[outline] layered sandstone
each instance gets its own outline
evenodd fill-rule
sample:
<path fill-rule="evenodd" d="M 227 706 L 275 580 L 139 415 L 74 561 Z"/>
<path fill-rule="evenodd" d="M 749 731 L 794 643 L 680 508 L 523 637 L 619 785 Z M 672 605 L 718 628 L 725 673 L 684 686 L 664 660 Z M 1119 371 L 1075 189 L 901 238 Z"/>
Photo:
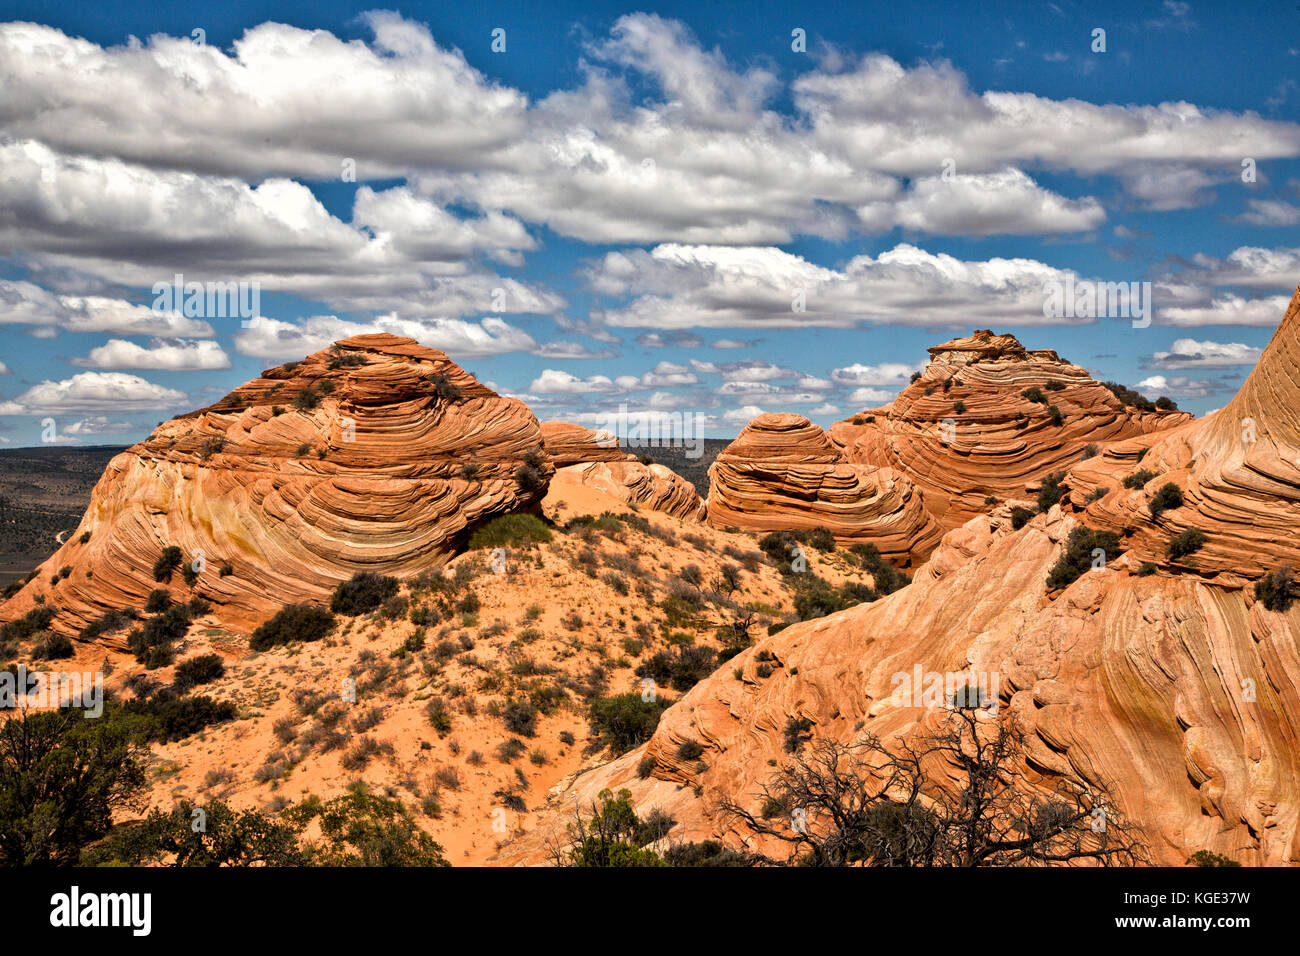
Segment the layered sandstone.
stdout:
<path fill-rule="evenodd" d="M 755 846 L 751 834 L 714 811 L 723 796 L 757 811 L 774 765 L 791 759 L 783 745 L 789 720 L 808 719 L 812 738 L 854 743 L 871 733 L 890 744 L 933 730 L 944 718 L 943 706 L 897 693 L 901 674 L 958 675 L 996 687 L 1000 720 L 1014 715 L 1028 733 L 1024 786 L 1064 781 L 1108 787 L 1123 815 L 1140 826 L 1152 862 L 1178 865 L 1203 848 L 1246 864 L 1300 864 L 1300 602 L 1285 611 L 1268 611 L 1249 584 L 1270 566 L 1300 558 L 1285 529 L 1295 527 L 1300 454 L 1300 290 L 1255 371 L 1223 412 L 1158 435 L 1120 442 L 1069 472 L 1067 499 L 1015 531 L 1007 506 L 997 507 L 949 532 L 911 585 L 880 600 L 782 630 L 739 655 L 668 709 L 648 744 L 571 781 L 557 793 L 550 817 L 504 851 L 506 863 L 538 859 L 542 845 L 603 788 L 628 788 L 641 815 L 660 808 L 678 822 L 669 839 L 718 838 L 733 846 Z M 1076 529 L 1109 525 L 1121 532 L 1120 555 L 1054 592 L 1046 580 Z M 1204 526 L 1209 540 L 1191 567 L 1159 558 L 1171 533 L 1184 526 Z M 1152 520 L 1148 503 L 1154 487 L 1166 479 L 1182 484 L 1187 503 Z M 1111 490 L 1091 503 L 1091 493 L 1136 467 L 1162 472 L 1144 488 Z M 699 758 L 680 760 L 677 749 L 688 740 L 704 747 Z"/>
<path fill-rule="evenodd" d="M 1283 566 L 1300 567 L 1300 410 L 1300 294 L 1298 290 L 1262 358 L 1235 397 L 1222 410 L 1172 431 L 1116 445 L 1101 456 L 1077 466 L 1069 473 L 1070 501 L 1084 510 L 1083 520 L 1090 526 L 1124 533 L 1131 555 L 1169 570 L 1186 569 L 1229 584 L 1249 582 Z M 1206 535 L 1204 545 L 1188 558 L 1170 558 L 1168 544 L 1175 535 L 1194 529 Z M 1169 482 L 1180 487 L 1184 503 L 1153 516 L 1151 505 L 1158 490 Z M 1125 488 L 1124 481 L 1144 471 L 1150 475 L 1138 488 Z"/>
<path fill-rule="evenodd" d="M 662 464 L 654 463 L 647 465 L 635 460 L 627 461 L 598 461 L 564 467 L 557 470 L 553 482 L 556 492 L 562 492 L 565 486 L 577 484 L 593 488 L 631 506 L 661 512 L 687 521 L 703 521 L 707 514 L 706 505 L 690 482 Z"/>
<path fill-rule="evenodd" d="M 908 477 L 889 467 L 873 467 L 851 461 L 823 430 L 802 416 L 786 413 L 764 413 L 750 423 L 710 466 L 709 522 L 716 527 L 756 531 L 805 530 L 825 526 L 840 542 L 871 541 L 887 558 L 903 563 L 921 559 L 938 541 L 940 530 Z"/>
<path fill-rule="evenodd" d="M 536 507 L 554 470 L 543 453 L 539 422 L 522 402 L 497 396 L 441 353 L 406 338 L 380 334 L 351 337 L 302 360 L 269 370 L 211 406 L 162 423 L 148 439 L 113 459 L 98 483 L 81 524 L 22 591 L 0 609 L 0 621 L 23 615 L 41 598 L 61 608 L 54 629 L 72 634 L 108 609 L 139 608 L 157 583 L 152 569 L 166 547 L 175 546 L 199 576 L 189 588 L 178 570 L 167 585 L 178 596 L 203 595 L 227 627 L 248 630 L 288 603 L 325 600 L 336 584 L 362 569 L 402 576 L 435 566 L 457 551 L 473 528 L 499 514 Z"/>
<path fill-rule="evenodd" d="M 1059 357 L 1054 350 L 1026 350 L 1014 336 L 981 330 L 930 348 L 928 366 L 890 404 L 865 411 L 832 426 L 829 435 L 851 462 L 894 469 L 908 477 L 921 492 L 926 509 L 946 531 L 988 510 L 987 497 L 1003 501 L 1031 496 L 1045 476 L 1064 470 L 1114 442 L 1185 424 L 1192 416 L 1177 411 L 1142 411 L 1122 403 L 1105 385 L 1094 380 L 1086 370 Z"/>
<path fill-rule="evenodd" d="M 547 454 L 557 468 L 591 462 L 606 462 L 635 461 L 637 457 L 620 449 L 618 437 L 609 432 L 593 430 L 577 424 L 560 421 L 544 421 L 540 426 Z"/>

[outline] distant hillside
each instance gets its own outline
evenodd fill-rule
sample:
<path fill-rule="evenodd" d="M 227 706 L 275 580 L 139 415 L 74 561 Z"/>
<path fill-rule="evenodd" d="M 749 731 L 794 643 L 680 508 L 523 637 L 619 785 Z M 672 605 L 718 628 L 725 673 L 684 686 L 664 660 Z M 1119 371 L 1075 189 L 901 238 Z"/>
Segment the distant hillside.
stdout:
<path fill-rule="evenodd" d="M 42 446 L 29 448 L 0 449 L 0 586 L 24 575 L 57 549 L 57 533 L 75 528 L 89 502 L 91 491 L 110 460 L 125 448 L 119 446 Z"/>
<path fill-rule="evenodd" d="M 647 458 L 652 461 L 666 466 L 692 483 L 701 497 L 707 497 L 709 492 L 708 468 L 720 452 L 731 443 L 734 439 L 703 439 L 703 453 L 697 458 L 688 457 L 689 449 L 678 447 L 623 448 L 640 458 Z"/>

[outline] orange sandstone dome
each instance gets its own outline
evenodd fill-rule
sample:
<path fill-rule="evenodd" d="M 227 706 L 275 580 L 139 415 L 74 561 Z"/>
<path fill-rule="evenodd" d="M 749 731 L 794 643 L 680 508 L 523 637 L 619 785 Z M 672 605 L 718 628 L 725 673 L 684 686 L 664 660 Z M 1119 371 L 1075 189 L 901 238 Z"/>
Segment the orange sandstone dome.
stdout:
<path fill-rule="evenodd" d="M 180 601 L 192 594 L 208 599 L 223 624 L 247 631 L 288 603 L 326 600 L 336 584 L 363 570 L 406 576 L 436 565 L 462 547 L 470 531 L 493 517 L 538 505 L 552 473 L 537 420 L 523 403 L 495 394 L 438 351 L 406 338 L 380 334 L 351 337 L 298 361 L 269 370 L 208 407 L 161 424 L 149 438 L 113 458 L 95 489 L 79 528 L 0 611 L 0 621 L 26 614 L 40 597 L 61 609 L 53 628 L 71 635 L 109 609 L 139 608 L 157 583 L 152 569 L 166 547 L 179 547 L 185 566 L 199 571 L 191 587 L 176 573 L 167 585 Z"/>

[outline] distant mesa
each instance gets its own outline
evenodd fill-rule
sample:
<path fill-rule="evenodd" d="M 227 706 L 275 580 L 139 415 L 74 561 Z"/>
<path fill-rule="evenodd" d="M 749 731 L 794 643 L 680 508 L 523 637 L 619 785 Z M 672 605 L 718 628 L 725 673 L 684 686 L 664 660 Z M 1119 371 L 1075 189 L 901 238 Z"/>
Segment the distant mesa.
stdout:
<path fill-rule="evenodd" d="M 167 585 L 181 601 L 191 594 L 207 598 L 224 625 L 248 631 L 288 603 L 326 600 L 336 584 L 363 570 L 402 575 L 417 573 L 456 553 L 474 528 L 503 513 L 536 509 L 555 470 L 544 453 L 542 430 L 528 406 L 487 389 L 441 352 L 403 337 L 375 333 L 348 338 L 298 361 L 268 370 L 211 406 L 174 418 L 110 462 L 75 533 L 0 610 L 0 621 L 22 616 L 41 599 L 61 608 L 53 628 L 69 635 L 110 609 L 139 608 L 158 583 L 152 571 L 164 548 L 179 547 L 184 565 Z"/>

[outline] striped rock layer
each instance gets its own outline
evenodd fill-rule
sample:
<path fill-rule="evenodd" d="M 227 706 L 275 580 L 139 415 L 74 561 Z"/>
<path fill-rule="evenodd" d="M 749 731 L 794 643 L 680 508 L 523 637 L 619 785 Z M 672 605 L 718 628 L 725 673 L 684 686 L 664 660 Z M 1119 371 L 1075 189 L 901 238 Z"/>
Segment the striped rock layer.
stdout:
<path fill-rule="evenodd" d="M 646 464 L 633 460 L 611 462 L 599 461 L 559 468 L 552 483 L 558 491 L 566 484 L 579 484 L 596 489 L 632 506 L 664 513 L 684 520 L 703 521 L 707 514 L 706 506 L 691 483 L 662 464 Z"/>
<path fill-rule="evenodd" d="M 336 584 L 362 569 L 401 576 L 435 566 L 457 551 L 473 528 L 500 514 L 536 507 L 554 470 L 543 454 L 539 422 L 523 403 L 494 394 L 440 352 L 404 338 L 379 333 L 345 339 L 298 362 L 270 369 L 216 403 L 161 424 L 148 439 L 114 458 L 97 484 L 79 527 L 18 594 L 0 608 L 0 621 L 26 614 L 40 598 L 60 608 L 53 629 L 72 634 L 108 609 L 140 608 L 150 591 L 159 586 L 152 569 L 166 547 L 180 547 L 186 564 L 200 572 L 191 588 L 177 571 L 166 585 L 178 600 L 198 594 L 212 602 L 217 619 L 230 628 L 249 630 L 289 602 L 325 601 Z M 531 471 L 519 478 L 528 455 Z"/>
<path fill-rule="evenodd" d="M 774 763 L 790 760 L 783 740 L 790 720 L 811 721 L 811 739 L 854 743 L 873 733 L 889 744 L 932 731 L 946 718 L 944 708 L 895 693 L 898 675 L 941 673 L 996 676 L 1001 720 L 1014 715 L 1027 732 L 1026 786 L 1068 781 L 1107 785 L 1121 814 L 1141 827 L 1151 861 L 1174 866 L 1205 849 L 1248 865 L 1300 864 L 1300 600 L 1286 610 L 1269 610 L 1255 595 L 1250 576 L 1280 561 L 1300 561 L 1294 539 L 1300 483 L 1300 292 L 1254 372 L 1223 412 L 1158 435 L 1130 441 L 1071 470 L 1068 498 L 1015 531 L 1004 505 L 949 532 L 909 586 L 870 604 L 790 626 L 735 657 L 665 712 L 648 744 L 571 780 L 537 827 L 503 854 L 506 863 L 542 859 L 545 843 L 603 788 L 628 788 L 641 817 L 658 808 L 678 821 L 669 840 L 716 838 L 740 848 L 753 836 L 713 810 L 725 796 L 758 811 Z M 1123 555 L 1051 593 L 1045 582 L 1075 529 L 1108 523 L 1125 531 Z M 1115 490 L 1085 507 L 1072 500 L 1133 467 L 1143 447 L 1143 465 L 1182 482 L 1188 503 L 1155 523 L 1149 517 L 1149 489 Z M 1163 550 L 1152 543 L 1184 525 L 1204 526 L 1209 540 L 1191 568 L 1162 561 L 1153 573 L 1141 564 Z M 677 755 L 686 740 L 704 747 L 688 760 Z M 1244 439 L 1242 419 L 1253 419 L 1254 441 Z"/>
<path fill-rule="evenodd" d="M 544 421 L 540 426 L 547 454 L 557 468 L 589 462 L 635 461 L 637 457 L 620 449 L 618 437 L 607 431 L 596 431 L 577 424 L 560 421 Z"/>
<path fill-rule="evenodd" d="M 1063 471 L 1114 442 L 1178 426 L 1191 420 L 1190 414 L 1173 411 L 1145 412 L 1124 404 L 1086 370 L 1060 358 L 1053 350 L 1026 350 L 1015 337 L 980 330 L 929 349 L 930 360 L 918 379 L 902 390 L 892 403 L 834 424 L 828 434 L 851 462 L 890 467 L 907 476 L 921 492 L 925 507 L 946 531 L 989 509 L 986 499 L 1022 499 L 1035 492 L 1043 477 Z M 1036 388 L 1045 399 L 1038 402 L 1023 394 Z"/>
<path fill-rule="evenodd" d="M 926 511 L 917 488 L 896 469 L 867 466 L 853 461 L 819 427 L 802 416 L 786 413 L 766 413 L 753 420 L 710 466 L 709 523 L 720 528 L 732 527 L 747 531 L 805 530 L 823 526 L 831 531 L 839 542 L 870 541 L 889 559 L 905 564 L 922 558 L 937 542 L 941 532 L 935 520 Z"/>

